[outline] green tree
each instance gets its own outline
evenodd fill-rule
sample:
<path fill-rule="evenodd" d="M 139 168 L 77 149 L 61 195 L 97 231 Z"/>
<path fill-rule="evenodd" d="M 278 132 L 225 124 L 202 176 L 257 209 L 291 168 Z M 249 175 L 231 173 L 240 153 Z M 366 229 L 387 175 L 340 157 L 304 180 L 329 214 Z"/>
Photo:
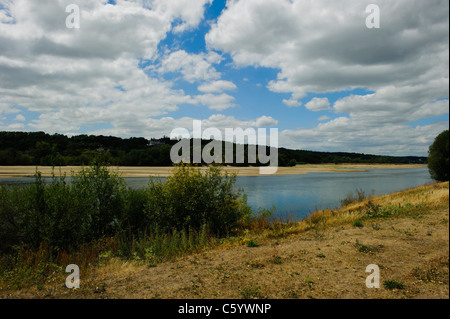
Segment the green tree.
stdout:
<path fill-rule="evenodd" d="M 428 165 L 429 171 L 431 176 L 434 180 L 441 181 L 449 181 L 449 130 L 445 130 L 436 137 L 433 143 L 429 148 Z"/>

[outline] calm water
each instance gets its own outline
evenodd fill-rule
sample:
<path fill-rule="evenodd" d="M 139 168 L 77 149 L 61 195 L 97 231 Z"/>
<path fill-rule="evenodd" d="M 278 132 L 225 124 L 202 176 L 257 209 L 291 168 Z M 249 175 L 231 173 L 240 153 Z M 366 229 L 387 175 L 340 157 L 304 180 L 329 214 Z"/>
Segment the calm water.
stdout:
<path fill-rule="evenodd" d="M 335 208 L 340 205 L 340 201 L 351 192 L 355 194 L 357 189 L 363 189 L 367 195 L 373 194 L 378 195 L 390 193 L 432 182 L 427 168 L 415 168 L 413 169 L 371 169 L 364 172 L 311 173 L 306 175 L 248 177 L 240 177 L 237 182 L 237 186 L 244 188 L 248 196 L 248 203 L 253 207 L 269 208 L 275 206 L 278 212 L 293 213 L 302 218 L 316 209 Z"/>
<path fill-rule="evenodd" d="M 339 206 L 340 200 L 346 197 L 349 192 L 355 193 L 356 189 L 363 189 L 369 196 L 372 192 L 376 195 L 385 194 L 432 182 L 427 167 L 422 168 L 382 169 L 370 169 L 364 172 L 311 173 L 306 175 L 262 176 L 241 176 L 237 178 L 236 187 L 244 189 L 248 196 L 248 204 L 257 210 L 258 207 L 267 208 L 275 206 L 278 212 L 292 213 L 299 217 L 303 217 L 316 209 L 335 208 Z M 125 178 L 129 186 L 134 188 L 145 187 L 148 183 L 148 178 Z M 0 183 L 12 184 L 33 182 L 34 178 L 25 178 L 21 179 L 1 179 Z"/>

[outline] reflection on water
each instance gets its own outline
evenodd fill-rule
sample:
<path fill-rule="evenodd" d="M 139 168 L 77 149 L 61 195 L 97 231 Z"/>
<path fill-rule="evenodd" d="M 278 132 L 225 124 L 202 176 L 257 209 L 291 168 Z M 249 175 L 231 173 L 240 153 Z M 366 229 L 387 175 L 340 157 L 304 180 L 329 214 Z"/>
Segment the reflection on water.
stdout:
<path fill-rule="evenodd" d="M 373 193 L 377 195 L 390 193 L 432 182 L 427 167 L 422 168 L 371 169 L 364 172 L 350 172 L 310 173 L 306 175 L 260 176 L 241 176 L 237 178 L 236 187 L 244 189 L 248 196 L 248 204 L 257 210 L 258 207 L 267 208 L 275 206 L 278 212 L 292 213 L 299 217 L 303 217 L 316 209 L 335 208 L 339 206 L 340 200 L 346 197 L 349 192 L 355 193 L 356 189 L 363 189 L 367 195 Z M 133 188 L 145 187 L 148 183 L 149 178 L 125 178 L 128 185 Z M 17 179 L 0 179 L 0 184 L 20 184 L 33 182 L 35 178 L 25 178 Z M 69 176 L 66 181 L 71 181 Z"/>

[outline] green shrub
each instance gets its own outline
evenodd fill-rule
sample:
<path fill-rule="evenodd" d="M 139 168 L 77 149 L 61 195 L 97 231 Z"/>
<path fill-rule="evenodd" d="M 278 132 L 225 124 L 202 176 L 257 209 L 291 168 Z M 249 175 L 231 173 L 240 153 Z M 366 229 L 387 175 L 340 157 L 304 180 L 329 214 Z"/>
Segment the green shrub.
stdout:
<path fill-rule="evenodd" d="M 231 176 L 227 173 L 222 174 L 220 167 L 210 166 L 205 172 L 183 165 L 176 168 L 173 175 L 164 182 L 160 180 L 151 180 L 148 189 L 148 197 L 145 209 L 146 218 L 151 224 L 159 227 L 162 231 L 179 230 L 191 228 L 200 229 L 203 225 L 207 225 L 209 230 L 216 235 L 225 235 L 231 232 L 241 221 L 253 213 L 246 202 L 246 196 L 239 190 L 233 188 L 236 179 L 235 175 Z"/>

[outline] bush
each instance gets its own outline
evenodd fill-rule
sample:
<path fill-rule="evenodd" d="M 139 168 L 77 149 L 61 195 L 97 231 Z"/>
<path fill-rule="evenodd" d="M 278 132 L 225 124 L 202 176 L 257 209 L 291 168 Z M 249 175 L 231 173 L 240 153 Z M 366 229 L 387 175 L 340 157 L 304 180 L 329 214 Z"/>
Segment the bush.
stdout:
<path fill-rule="evenodd" d="M 236 179 L 236 175 L 223 174 L 219 167 L 211 166 L 203 172 L 192 167 L 181 165 L 174 170 L 174 174 L 164 182 L 160 180 L 151 180 L 148 191 L 148 197 L 145 212 L 148 221 L 163 231 L 168 231 L 173 229 L 180 230 L 191 228 L 199 230 L 205 224 L 212 233 L 221 236 L 230 232 L 244 219 L 253 213 L 246 202 L 246 196 L 239 190 L 233 188 Z"/>
<path fill-rule="evenodd" d="M 46 183 L 42 178 L 40 173 L 36 174 L 34 184 L 25 186 L 18 192 L 22 194 L 22 204 L 17 216 L 18 227 L 24 243 L 37 248 L 44 241 L 54 248 L 71 249 L 95 239 L 105 236 L 114 235 L 119 229 L 119 222 L 122 216 L 124 197 L 126 193 L 125 182 L 115 174 L 110 173 L 106 167 L 101 165 L 95 165 L 72 176 L 72 181 L 68 183 L 65 176 L 53 176 L 50 182 Z"/>
<path fill-rule="evenodd" d="M 246 197 L 241 191 L 234 189 L 235 176 L 224 175 L 218 167 L 211 167 L 204 172 L 190 167 L 182 166 L 175 168 L 173 176 L 168 178 L 166 182 L 151 180 L 147 188 L 137 190 L 126 187 L 125 181 L 100 162 L 96 162 L 90 167 L 82 170 L 77 174 L 73 174 L 70 182 L 66 181 L 66 176 L 53 176 L 47 183 L 37 171 L 34 184 L 19 186 L 0 186 L 0 251 L 10 250 L 14 246 L 27 245 L 36 249 L 44 242 L 54 251 L 63 250 L 75 250 L 82 245 L 102 238 L 117 236 L 125 246 L 141 236 L 149 235 L 156 231 L 159 235 L 185 231 L 192 235 L 207 231 L 219 236 L 227 234 L 252 214 L 251 208 L 246 204 Z"/>
<path fill-rule="evenodd" d="M 429 148 L 428 165 L 429 171 L 431 176 L 434 180 L 441 181 L 449 181 L 449 130 L 444 131 L 436 137 L 433 143 Z"/>

